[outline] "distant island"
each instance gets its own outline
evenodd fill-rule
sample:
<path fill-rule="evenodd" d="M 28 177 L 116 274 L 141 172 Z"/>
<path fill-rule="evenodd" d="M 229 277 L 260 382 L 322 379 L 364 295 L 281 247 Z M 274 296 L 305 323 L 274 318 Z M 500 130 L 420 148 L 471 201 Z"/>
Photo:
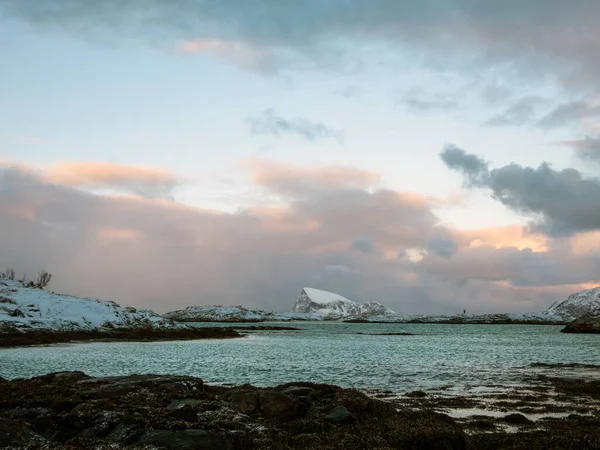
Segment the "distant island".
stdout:
<path fill-rule="evenodd" d="M 577 318 L 600 310 L 600 288 L 591 289 L 574 294 L 565 300 L 558 301 L 545 311 L 530 314 L 512 313 L 440 315 L 418 315 L 398 314 L 380 303 L 373 301 L 361 304 L 334 293 L 318 289 L 305 287 L 301 291 L 290 312 L 269 312 L 258 309 L 251 309 L 240 306 L 191 306 L 184 309 L 166 313 L 162 317 L 181 322 L 246 322 L 293 321 L 297 320 L 312 321 L 339 321 L 361 323 L 423 323 L 456 324 L 547 324 L 558 325 L 570 323 Z"/>
<path fill-rule="evenodd" d="M 398 314 L 381 303 L 371 301 L 361 304 L 335 293 L 308 287 L 302 289 L 290 312 L 270 312 L 238 306 L 191 306 L 181 310 L 169 312 L 161 316 L 152 311 L 120 306 L 114 302 L 56 294 L 44 289 L 47 282 L 33 283 L 14 279 L 14 272 L 0 275 L 0 347 L 47 344 L 59 342 L 94 340 L 163 340 L 242 337 L 233 327 L 195 327 L 184 322 L 246 323 L 251 322 L 333 321 L 352 323 L 411 323 L 458 324 L 569 324 L 564 332 L 600 333 L 600 287 L 573 294 L 565 300 L 556 302 L 544 312 L 530 314 L 490 314 L 476 315 L 468 314 L 431 316 Z"/>

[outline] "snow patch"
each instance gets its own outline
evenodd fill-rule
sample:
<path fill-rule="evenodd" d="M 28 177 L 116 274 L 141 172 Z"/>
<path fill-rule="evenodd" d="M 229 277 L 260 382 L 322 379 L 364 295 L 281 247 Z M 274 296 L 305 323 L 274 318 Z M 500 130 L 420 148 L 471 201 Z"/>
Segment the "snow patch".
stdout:
<path fill-rule="evenodd" d="M 357 318 L 365 318 L 373 316 L 385 316 L 395 314 L 394 312 L 378 302 L 371 301 L 361 305 L 335 293 L 312 288 L 304 288 L 297 300 L 292 310 L 293 313 L 316 314 L 327 320 L 333 320 Z"/>
<path fill-rule="evenodd" d="M 545 314 L 559 316 L 566 320 L 571 321 L 587 314 L 593 314 L 600 315 L 600 287 L 589 289 L 570 295 L 566 300 L 554 302 L 545 312 Z"/>
<path fill-rule="evenodd" d="M 32 329 L 50 331 L 91 331 L 98 330 L 107 331 L 111 329 L 168 329 L 182 326 L 166 319 L 148 310 L 140 310 L 130 307 L 122 307 L 111 301 L 103 301 L 93 298 L 81 298 L 58 294 L 37 288 L 28 287 L 19 281 L 0 279 L 0 330 L 19 330 L 26 331 Z"/>

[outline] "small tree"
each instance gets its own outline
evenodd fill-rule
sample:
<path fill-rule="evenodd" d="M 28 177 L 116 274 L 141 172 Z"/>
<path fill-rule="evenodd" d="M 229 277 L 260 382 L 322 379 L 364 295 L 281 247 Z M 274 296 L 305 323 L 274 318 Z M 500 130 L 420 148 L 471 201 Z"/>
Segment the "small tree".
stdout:
<path fill-rule="evenodd" d="M 50 283 L 52 276 L 51 274 L 44 270 L 38 273 L 38 278 L 37 282 L 34 286 L 40 289 L 44 289 Z"/>
<path fill-rule="evenodd" d="M 9 280 L 14 280 L 15 278 L 15 270 L 11 268 L 7 269 L 6 268 L 5 278 L 7 278 Z"/>

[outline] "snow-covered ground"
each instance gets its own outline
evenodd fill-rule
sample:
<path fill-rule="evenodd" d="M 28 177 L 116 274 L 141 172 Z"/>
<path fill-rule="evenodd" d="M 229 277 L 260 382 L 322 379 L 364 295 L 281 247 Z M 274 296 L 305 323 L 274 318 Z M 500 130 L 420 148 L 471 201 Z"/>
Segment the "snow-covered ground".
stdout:
<path fill-rule="evenodd" d="M 307 314 L 316 314 L 327 320 L 334 320 L 356 318 L 365 318 L 373 316 L 385 316 L 394 314 L 394 312 L 378 302 L 371 301 L 362 305 L 337 294 L 330 292 L 306 287 L 301 292 L 291 312 Z"/>
<path fill-rule="evenodd" d="M 314 314 L 289 313 L 285 312 L 269 312 L 257 309 L 251 309 L 240 306 L 215 306 L 190 306 L 183 310 L 169 312 L 163 315 L 163 317 L 177 321 L 184 322 L 254 322 L 273 321 L 312 320 L 322 320 L 321 316 Z"/>
<path fill-rule="evenodd" d="M 563 317 L 567 320 L 573 320 L 587 314 L 595 314 L 600 315 L 600 287 L 589 289 L 570 295 L 566 300 L 555 302 L 545 313 L 552 315 Z"/>
<path fill-rule="evenodd" d="M 398 315 L 400 314 L 377 316 L 369 316 L 366 320 L 370 322 L 409 323 L 443 323 L 447 322 L 464 323 L 479 323 L 483 324 L 488 323 L 502 323 L 519 322 L 544 323 L 555 322 L 560 325 L 566 320 L 559 316 L 543 313 L 522 314 L 514 313 L 484 314 L 434 315 Z"/>
<path fill-rule="evenodd" d="M 0 279 L 0 330 L 17 330 L 26 331 L 31 329 L 53 331 L 83 331 L 119 329 L 169 329 L 183 327 L 148 310 L 139 310 L 129 307 L 122 307 L 111 301 L 103 301 L 92 298 L 79 298 L 66 295 L 60 295 L 44 290 L 25 286 L 22 282 L 5 279 Z"/>

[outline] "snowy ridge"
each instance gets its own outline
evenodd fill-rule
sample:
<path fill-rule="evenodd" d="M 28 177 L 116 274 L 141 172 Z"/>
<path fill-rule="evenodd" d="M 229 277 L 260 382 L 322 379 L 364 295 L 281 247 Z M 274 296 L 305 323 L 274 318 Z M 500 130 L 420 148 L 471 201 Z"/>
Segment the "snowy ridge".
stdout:
<path fill-rule="evenodd" d="M 600 287 L 589 289 L 570 295 L 566 300 L 558 301 L 551 305 L 549 309 L 545 311 L 546 314 L 559 316 L 567 320 L 573 320 L 587 314 L 600 315 Z"/>
<path fill-rule="evenodd" d="M 321 316 L 310 314 L 269 312 L 258 309 L 251 309 L 240 306 L 230 306 L 232 307 L 213 305 L 215 306 L 190 306 L 183 310 L 172 311 L 163 315 L 165 318 L 180 322 L 250 322 L 281 321 L 285 322 L 295 320 L 322 320 Z"/>
<path fill-rule="evenodd" d="M 366 318 L 372 316 L 385 316 L 394 314 L 394 312 L 378 302 L 371 301 L 361 305 L 337 294 L 312 288 L 304 288 L 297 300 L 292 310 L 293 313 L 312 314 L 316 314 L 320 316 L 325 320 L 334 320 L 354 318 Z"/>
<path fill-rule="evenodd" d="M 103 301 L 92 298 L 79 298 L 65 295 L 61 295 L 40 289 L 26 286 L 22 282 L 5 279 L 0 279 L 0 331 L 10 331 L 16 329 L 23 331 L 31 330 L 60 331 L 86 331 L 118 329 L 169 329 L 183 327 L 147 310 L 139 310 L 129 307 L 122 307 L 112 301 Z"/>
<path fill-rule="evenodd" d="M 561 317 L 544 313 L 521 314 L 516 313 L 478 314 L 440 315 L 395 315 L 371 316 L 365 319 L 369 322 L 402 323 L 446 323 L 469 324 L 488 324 L 511 323 L 551 324 L 564 324 L 565 320 Z"/>

